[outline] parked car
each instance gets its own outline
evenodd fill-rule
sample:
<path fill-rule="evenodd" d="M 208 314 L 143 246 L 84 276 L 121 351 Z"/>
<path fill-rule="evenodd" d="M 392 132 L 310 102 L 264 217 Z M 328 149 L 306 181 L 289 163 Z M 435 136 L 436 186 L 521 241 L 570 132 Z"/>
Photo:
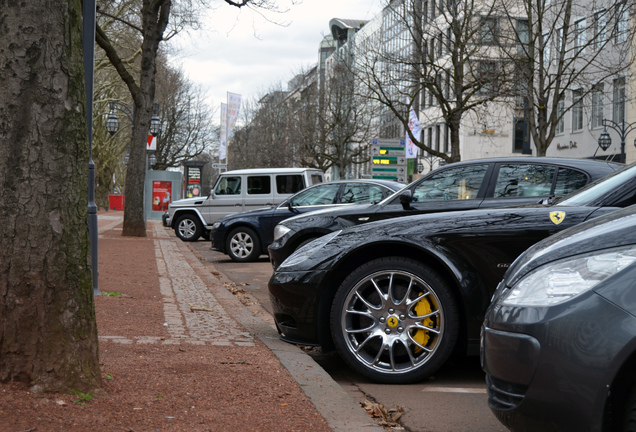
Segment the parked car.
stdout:
<path fill-rule="evenodd" d="M 224 217 L 212 225 L 210 237 L 212 241 L 212 249 L 229 255 L 232 260 L 240 262 L 255 261 L 262 254 L 267 253 L 267 246 L 272 242 L 274 229 L 277 223 L 292 216 L 319 209 L 347 206 L 357 203 L 371 203 L 378 202 L 404 187 L 404 184 L 387 180 L 341 180 L 316 185 L 301 191 L 286 200 L 278 206 L 240 213 Z"/>
<path fill-rule="evenodd" d="M 523 251 L 546 237 L 585 221 L 636 203 L 636 163 L 586 187 L 553 205 L 544 204 L 417 215 L 373 222 L 335 231 L 311 242 L 295 252 L 276 269 L 268 284 L 276 325 L 284 341 L 305 345 L 320 345 L 326 350 L 335 348 L 349 365 L 363 375 L 378 382 L 407 383 L 423 379 L 440 367 L 454 351 L 478 355 L 480 330 L 489 301 L 505 271 Z"/>
<path fill-rule="evenodd" d="M 311 185 L 324 182 L 324 176 L 322 170 L 305 168 L 263 168 L 228 171 L 221 173 L 208 197 L 198 197 L 179 200 L 169 203 L 168 214 L 165 218 L 165 223 L 175 230 L 176 235 L 183 241 L 196 241 L 202 236 L 209 240 L 209 232 L 214 222 L 227 215 L 272 205 L 278 204 L 297 192 Z"/>
<path fill-rule="evenodd" d="M 398 195 L 392 196 L 377 204 L 359 205 L 309 214 L 287 219 L 275 228 L 274 240 L 269 247 L 269 254 L 274 268 L 300 246 L 309 240 L 346 227 L 378 220 L 417 214 L 510 206 L 533 203 L 548 197 L 565 195 L 618 169 L 620 165 L 604 162 L 578 159 L 517 157 L 474 160 L 451 164 L 438 169 L 412 183 Z"/>
<path fill-rule="evenodd" d="M 576 226 L 535 245 L 519 257 L 507 272 L 496 292 L 483 324 L 481 354 L 482 367 L 487 373 L 489 405 L 499 420 L 512 431 L 634 431 L 636 423 L 636 205 L 626 209 Z"/>

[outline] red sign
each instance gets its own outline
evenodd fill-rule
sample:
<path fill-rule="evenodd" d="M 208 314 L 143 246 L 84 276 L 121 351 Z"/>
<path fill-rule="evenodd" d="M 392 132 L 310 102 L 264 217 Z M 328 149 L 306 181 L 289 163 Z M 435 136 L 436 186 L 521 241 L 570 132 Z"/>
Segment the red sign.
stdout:
<path fill-rule="evenodd" d="M 152 211 L 164 211 L 168 209 L 168 205 L 171 201 L 172 191 L 172 181 L 153 181 L 152 188 Z"/>

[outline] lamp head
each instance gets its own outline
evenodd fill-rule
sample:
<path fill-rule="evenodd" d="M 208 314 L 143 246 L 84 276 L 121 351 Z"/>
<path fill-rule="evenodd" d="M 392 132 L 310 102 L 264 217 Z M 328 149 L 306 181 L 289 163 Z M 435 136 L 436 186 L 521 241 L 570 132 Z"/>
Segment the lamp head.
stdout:
<path fill-rule="evenodd" d="M 610 136 L 606 129 L 605 128 L 599 137 L 598 142 L 598 146 L 604 151 L 606 151 L 611 145 L 612 141 Z"/>

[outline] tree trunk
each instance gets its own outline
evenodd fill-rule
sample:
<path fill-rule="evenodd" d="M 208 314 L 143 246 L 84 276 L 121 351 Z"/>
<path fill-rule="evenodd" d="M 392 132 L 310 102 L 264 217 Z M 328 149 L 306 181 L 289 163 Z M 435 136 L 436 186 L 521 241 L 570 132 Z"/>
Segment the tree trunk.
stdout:
<path fill-rule="evenodd" d="M 126 187 L 126 199 L 122 236 L 131 236 L 146 237 L 146 225 L 144 207 L 144 196 L 146 169 L 146 146 L 154 102 L 155 92 L 156 60 L 159 44 L 163 37 L 163 33 L 167 25 L 171 4 L 170 0 L 144 0 L 142 6 L 142 21 L 143 37 L 139 85 L 127 81 L 128 88 L 131 92 L 135 106 L 134 126 L 130 152 L 129 164 L 127 168 Z"/>
<path fill-rule="evenodd" d="M 88 142 L 85 115 L 85 87 L 82 64 L 81 5 L 80 0 L 46 0 L 42 2 L 10 2 L 0 0 L 0 37 L 2 44 L 0 51 L 0 156 L 0 263 L 0 381 L 22 381 L 32 384 L 34 391 L 94 391 L 101 383 L 98 359 L 98 348 L 89 257 L 87 193 Z"/>

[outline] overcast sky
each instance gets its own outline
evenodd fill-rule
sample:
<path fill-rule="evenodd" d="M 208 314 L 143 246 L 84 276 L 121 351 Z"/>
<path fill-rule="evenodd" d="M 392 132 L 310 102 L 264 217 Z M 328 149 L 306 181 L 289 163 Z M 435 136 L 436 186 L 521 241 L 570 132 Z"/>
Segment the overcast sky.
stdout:
<path fill-rule="evenodd" d="M 287 82 L 297 73 L 317 63 L 319 45 L 324 35 L 330 34 L 329 21 L 334 18 L 353 19 L 370 19 L 380 11 L 385 0 L 276 0 L 277 5 L 289 12 L 279 15 L 267 15 L 273 20 L 288 25 L 282 26 L 269 22 L 250 10 L 231 7 L 221 0 L 214 0 L 213 4 L 219 5 L 206 17 L 206 29 L 178 39 L 171 46 L 178 46 L 178 55 L 174 61 L 175 65 L 182 65 L 184 72 L 194 82 L 201 85 L 208 93 L 208 100 L 217 111 L 221 102 L 225 102 L 227 92 L 242 94 L 244 99 L 261 95 L 277 83 L 282 83 L 285 90 Z"/>

